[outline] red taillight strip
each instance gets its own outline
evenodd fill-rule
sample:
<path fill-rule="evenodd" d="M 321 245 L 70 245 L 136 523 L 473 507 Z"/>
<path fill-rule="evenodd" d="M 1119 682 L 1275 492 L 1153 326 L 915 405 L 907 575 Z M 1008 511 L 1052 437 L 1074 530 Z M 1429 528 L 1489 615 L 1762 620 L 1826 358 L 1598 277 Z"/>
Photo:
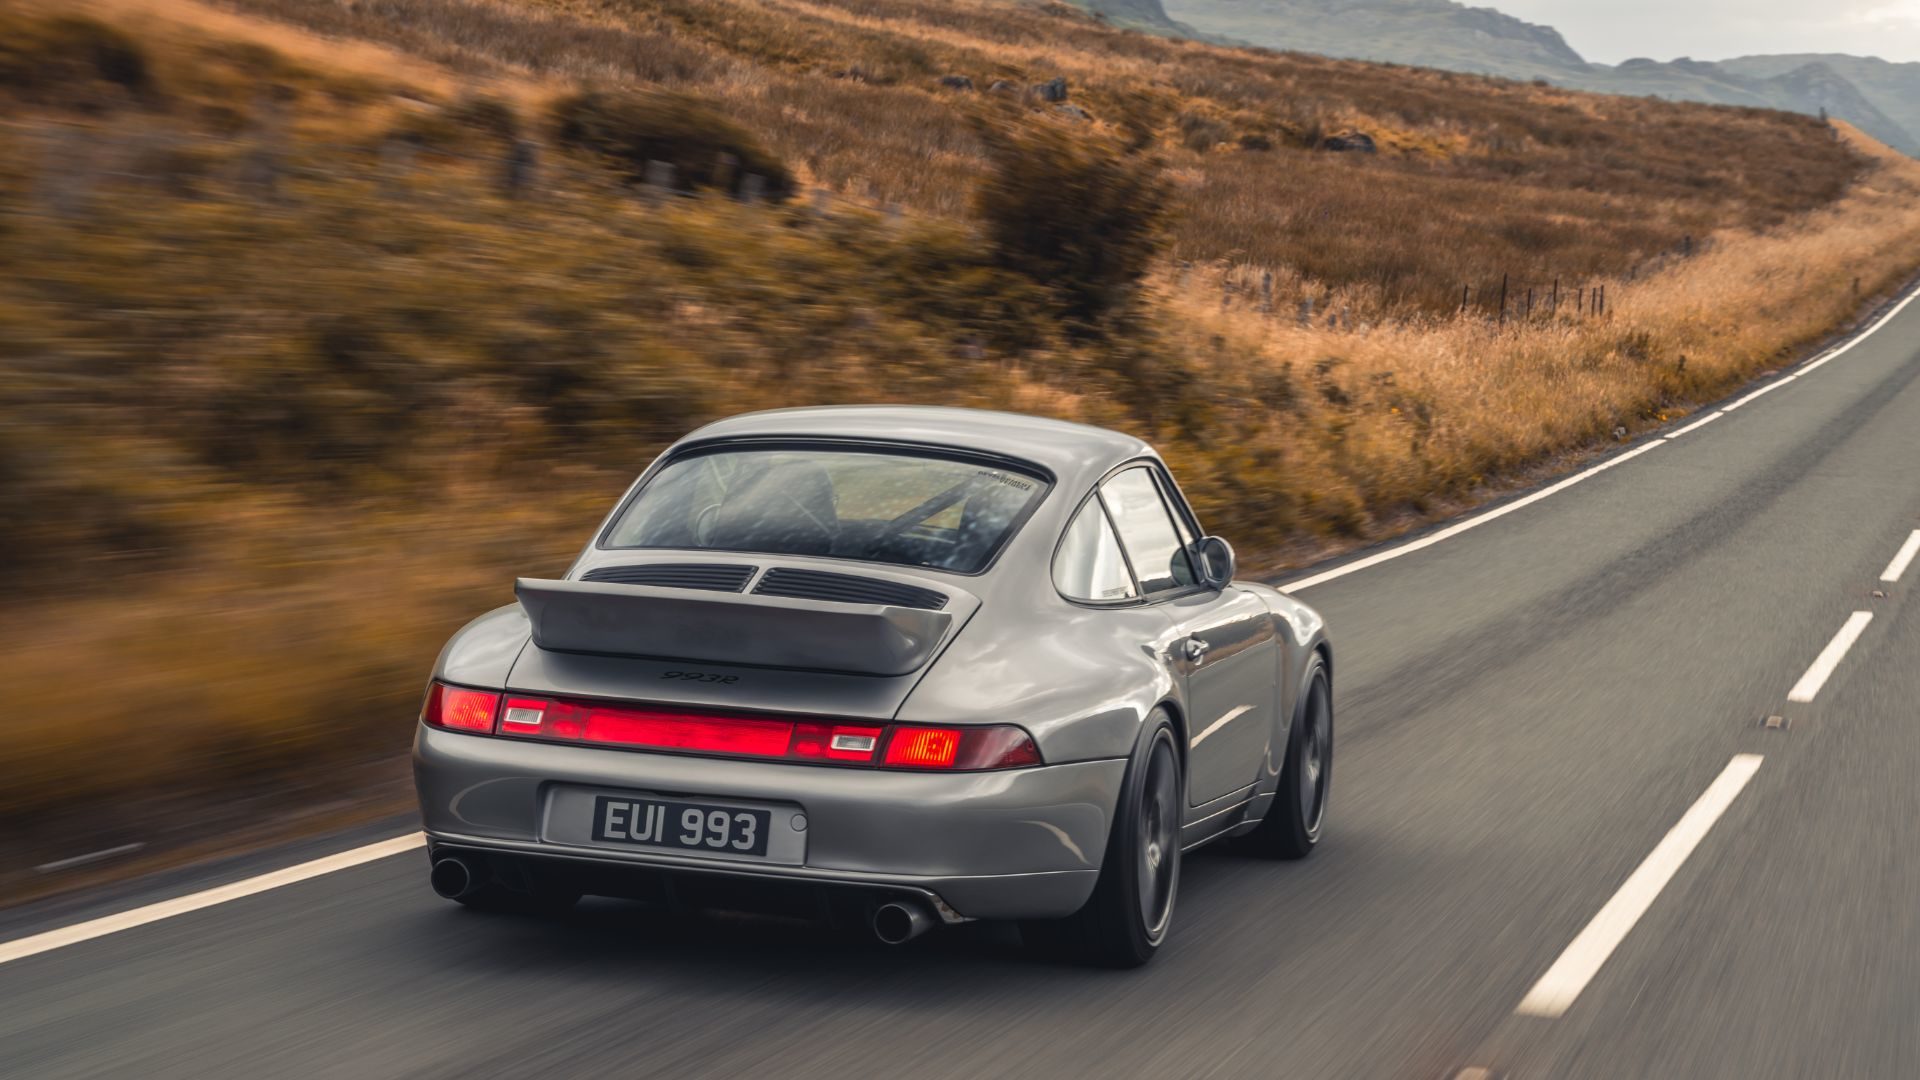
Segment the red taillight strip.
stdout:
<path fill-rule="evenodd" d="M 1015 725 L 946 727 L 784 719 L 565 698 L 543 698 L 468 689 L 434 683 L 421 719 L 433 727 L 538 740 L 695 754 L 914 770 L 971 771 L 1017 768 L 1044 763 L 1030 735 Z"/>

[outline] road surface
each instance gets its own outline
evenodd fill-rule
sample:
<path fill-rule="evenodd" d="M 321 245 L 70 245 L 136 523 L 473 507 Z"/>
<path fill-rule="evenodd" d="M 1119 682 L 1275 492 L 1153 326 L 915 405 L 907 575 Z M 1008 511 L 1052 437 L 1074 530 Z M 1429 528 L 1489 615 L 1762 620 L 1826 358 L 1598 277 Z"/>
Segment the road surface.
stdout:
<path fill-rule="evenodd" d="M 475 916 L 431 896 L 415 849 L 128 928 L 0 961 L 0 1076 L 11 1077 L 1246 1077 L 1913 1077 L 1920 1069 L 1920 558 L 1896 574 L 1920 522 L 1920 304 L 1844 350 L 1630 447 L 1568 483 L 1311 577 L 1301 594 L 1327 613 L 1338 641 L 1338 768 L 1323 850 L 1302 864 L 1273 864 L 1207 851 L 1188 861 L 1173 942 L 1149 969 L 1119 974 L 1056 966 L 1028 957 L 1007 928 L 969 925 L 894 951 L 847 950 L 805 925 L 709 916 L 670 917 L 603 900 L 551 924 Z M 327 853 L 288 851 L 0 920 L 3 941 L 185 895 Z"/>

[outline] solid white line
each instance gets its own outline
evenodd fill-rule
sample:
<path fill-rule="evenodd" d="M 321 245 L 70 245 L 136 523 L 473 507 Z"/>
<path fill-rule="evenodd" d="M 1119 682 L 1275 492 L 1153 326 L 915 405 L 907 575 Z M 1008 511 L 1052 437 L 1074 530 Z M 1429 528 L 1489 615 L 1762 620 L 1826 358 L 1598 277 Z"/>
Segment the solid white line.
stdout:
<path fill-rule="evenodd" d="M 1668 440 L 1674 439 L 1692 432 L 1724 416 L 1725 411 L 1715 411 L 1666 436 Z"/>
<path fill-rule="evenodd" d="M 425 844 L 424 834 L 416 832 L 343 852 L 226 885 L 2 943 L 0 943 L 0 964 L 170 918 L 416 849 Z"/>
<path fill-rule="evenodd" d="M 1852 614 L 1789 693 L 1788 700 L 1797 703 L 1811 703 L 1873 618 L 1872 612 L 1859 611 Z"/>
<path fill-rule="evenodd" d="M 1799 378 L 1798 374 L 1785 376 L 1785 377 L 1754 390 L 1734 402 L 1722 407 L 1721 412 L 1731 412 L 1760 397 L 1794 381 Z"/>
<path fill-rule="evenodd" d="M 1909 537 L 1889 564 L 1881 576 L 1880 581 L 1891 583 L 1899 581 L 1914 559 L 1916 554 L 1920 554 L 1920 530 L 1916 530 Z"/>
<path fill-rule="evenodd" d="M 1899 303 L 1884 315 L 1854 337 L 1826 354 L 1815 358 L 1803 366 L 1797 374 L 1804 375 L 1828 363 L 1849 351 L 1876 332 L 1898 315 L 1916 300 L 1920 298 L 1920 290 L 1916 290 Z"/>
<path fill-rule="evenodd" d="M 1520 1015 L 1555 1018 L 1564 1014 L 1758 769 L 1761 755 L 1737 754 L 1537 982 L 1515 1010 Z"/>
<path fill-rule="evenodd" d="M 1190 742 L 1190 747 L 1196 747 L 1205 739 L 1231 721 L 1251 710 L 1255 706 L 1248 704 L 1243 704 L 1228 711 L 1192 738 Z"/>
<path fill-rule="evenodd" d="M 1328 582 L 1358 571 L 1407 555 L 1473 529 L 1556 494 L 1601 472 L 1623 463 L 1664 444 L 1664 439 L 1651 441 L 1532 494 L 1414 541 L 1279 587 L 1283 591 L 1294 592 Z"/>
<path fill-rule="evenodd" d="M 1526 497 L 1423 538 L 1278 587 L 1284 591 L 1294 592 L 1320 585 L 1423 549 L 1558 493 L 1608 468 L 1621 463 L 1679 436 L 1694 431 L 1715 419 L 1836 359 L 1882 328 L 1920 297 L 1920 289 L 1916 289 L 1886 313 L 1848 341 L 1807 363 L 1796 372 L 1747 394 L 1735 402 L 1667 436 L 1661 437 Z"/>

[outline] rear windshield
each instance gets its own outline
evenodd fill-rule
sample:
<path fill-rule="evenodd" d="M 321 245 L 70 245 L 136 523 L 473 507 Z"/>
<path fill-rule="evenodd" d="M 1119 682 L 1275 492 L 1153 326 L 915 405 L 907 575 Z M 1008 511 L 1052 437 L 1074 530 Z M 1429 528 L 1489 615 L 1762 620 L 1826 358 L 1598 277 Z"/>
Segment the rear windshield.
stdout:
<path fill-rule="evenodd" d="M 975 462 L 881 451 L 745 448 L 703 452 L 673 460 L 657 473 L 620 514 L 606 535 L 605 546 L 619 548 L 666 548 L 822 556 L 976 573 L 985 568 L 1047 487 L 1038 477 Z"/>

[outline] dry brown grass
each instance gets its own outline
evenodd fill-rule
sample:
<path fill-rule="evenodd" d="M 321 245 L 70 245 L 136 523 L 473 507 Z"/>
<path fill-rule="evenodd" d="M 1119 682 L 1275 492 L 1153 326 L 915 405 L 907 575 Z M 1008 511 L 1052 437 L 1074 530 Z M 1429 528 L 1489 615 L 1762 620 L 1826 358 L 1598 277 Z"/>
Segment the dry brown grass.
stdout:
<path fill-rule="evenodd" d="M 1880 166 L 1833 206 L 1766 234 L 1724 233 L 1710 249 L 1633 283 L 1612 282 L 1605 319 L 1546 319 L 1503 326 L 1482 318 L 1392 324 L 1345 331 L 1261 315 L 1243 300 L 1223 311 L 1217 280 L 1203 276 L 1162 280 L 1163 295 L 1184 354 L 1205 359 L 1210 383 L 1266 389 L 1259 398 L 1218 398 L 1204 428 L 1162 427 L 1174 458 L 1204 502 L 1248 508 L 1255 516 L 1237 525 L 1259 536 L 1309 532 L 1370 536 L 1398 514 L 1414 518 L 1471 500 L 1485 485 L 1577 448 L 1606 443 L 1617 426 L 1634 433 L 1676 417 L 1799 354 L 1854 314 L 1867 298 L 1883 296 L 1913 275 L 1920 246 L 1920 164 L 1849 133 L 1863 151 L 1876 154 Z"/>
<path fill-rule="evenodd" d="M 535 0 L 365 0 L 351 7 L 294 0 L 227 0 L 228 4 L 336 35 L 384 42 L 469 72 L 634 82 L 688 91 L 726 110 L 818 183 L 841 192 L 959 217 L 985 162 L 968 120 L 982 96 L 941 90 L 939 76 L 965 73 L 982 89 L 1000 77 L 1024 85 L 1062 74 L 1102 127 L 1150 129 L 1190 181 L 1175 245 L 1181 259 L 1292 265 L 1327 285 L 1369 287 L 1375 307 L 1412 304 L 1443 312 L 1462 285 L 1509 273 L 1572 278 L 1619 273 L 1717 228 L 1767 228 L 1833 199 L 1861 164 L 1815 120 L 1783 114 L 1591 95 L 1449 73 L 1210 46 L 1109 30 L 1069 9 L 1002 0 Z M 1351 129 L 1373 133 L 1385 152 L 1372 158 L 1306 149 L 1324 135 Z M 1264 138 L 1273 150 L 1239 150 L 1241 136 Z M 1219 131 L 1220 144 L 1194 143 L 1193 130 Z"/>

